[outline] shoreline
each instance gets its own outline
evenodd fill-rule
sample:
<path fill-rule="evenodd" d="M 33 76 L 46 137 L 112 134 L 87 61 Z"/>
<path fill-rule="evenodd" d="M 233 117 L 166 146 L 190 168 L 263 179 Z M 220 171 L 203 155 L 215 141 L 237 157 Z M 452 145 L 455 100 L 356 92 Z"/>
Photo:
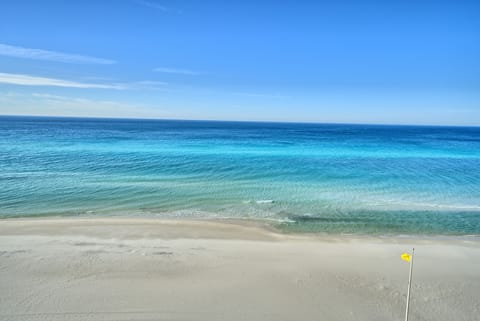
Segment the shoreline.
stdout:
<path fill-rule="evenodd" d="M 411 320 L 476 320 L 480 309 L 477 299 L 480 288 L 480 240 L 371 237 L 344 235 L 295 235 L 279 233 L 257 223 L 247 222 L 129 218 L 76 218 L 3 219 L 0 223 L 0 320 L 100 320 L 198 320 L 202 321 L 239 320 L 327 320 L 338 321 L 403 320 L 408 272 L 408 264 L 400 259 L 400 255 L 415 246 L 415 263 L 411 307 Z"/>
<path fill-rule="evenodd" d="M 353 233 L 329 232 L 326 231 L 312 232 L 306 232 L 290 231 L 286 229 L 279 228 L 280 222 L 274 220 L 259 218 L 224 218 L 220 217 L 212 218 L 185 218 L 171 217 L 126 216 L 122 215 L 118 216 L 109 215 L 89 216 L 85 215 L 77 216 L 38 216 L 12 217 L 0 218 L 0 229 L 2 222 L 10 222 L 8 224 L 17 224 L 13 222 L 21 222 L 35 224 L 61 223 L 66 224 L 70 222 L 85 223 L 89 224 L 93 223 L 110 224 L 150 224 L 175 226 L 186 225 L 194 225 L 197 227 L 206 227 L 217 228 L 228 227 L 256 231 L 259 235 L 264 234 L 268 234 L 277 238 L 297 238 L 301 239 L 326 240 L 330 238 L 336 239 L 375 240 L 424 241 L 461 241 L 465 241 L 480 242 L 480 234 L 430 234 L 428 233 L 420 234 L 368 233 L 363 232 Z"/>

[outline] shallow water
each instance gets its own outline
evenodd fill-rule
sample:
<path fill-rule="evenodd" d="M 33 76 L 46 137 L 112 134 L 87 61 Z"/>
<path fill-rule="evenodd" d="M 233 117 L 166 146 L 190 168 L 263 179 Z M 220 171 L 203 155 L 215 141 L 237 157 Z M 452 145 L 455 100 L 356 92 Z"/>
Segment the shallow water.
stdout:
<path fill-rule="evenodd" d="M 29 117 L 0 117 L 0 217 L 52 215 L 124 215 L 199 218 L 243 218 L 266 219 L 281 223 L 281 227 L 296 232 L 397 233 L 422 234 L 480 234 L 480 128 L 266 123 L 187 121 L 88 119 Z"/>

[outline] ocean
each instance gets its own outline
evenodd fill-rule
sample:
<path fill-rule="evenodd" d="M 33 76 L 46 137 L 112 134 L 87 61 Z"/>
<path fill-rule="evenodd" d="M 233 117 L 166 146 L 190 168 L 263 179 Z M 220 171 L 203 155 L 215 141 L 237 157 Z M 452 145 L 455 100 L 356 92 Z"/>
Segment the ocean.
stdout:
<path fill-rule="evenodd" d="M 1 116 L 0 121 L 0 218 L 51 216 L 122 216 L 199 219 L 253 219 L 268 222 L 287 232 L 330 233 L 434 235 L 480 235 L 480 127 L 449 127 L 243 122 L 66 118 Z"/>

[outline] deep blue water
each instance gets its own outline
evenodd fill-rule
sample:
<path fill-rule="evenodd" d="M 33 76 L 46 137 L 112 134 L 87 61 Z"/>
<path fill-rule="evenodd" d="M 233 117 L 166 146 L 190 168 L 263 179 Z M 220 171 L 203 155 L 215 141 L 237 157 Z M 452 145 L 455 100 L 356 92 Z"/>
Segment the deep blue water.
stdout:
<path fill-rule="evenodd" d="M 291 231 L 396 234 L 480 234 L 480 128 L 317 124 L 97 119 L 28 117 L 0 117 L 0 217 L 52 215 L 116 215 L 201 218 L 243 218 L 268 219 Z"/>

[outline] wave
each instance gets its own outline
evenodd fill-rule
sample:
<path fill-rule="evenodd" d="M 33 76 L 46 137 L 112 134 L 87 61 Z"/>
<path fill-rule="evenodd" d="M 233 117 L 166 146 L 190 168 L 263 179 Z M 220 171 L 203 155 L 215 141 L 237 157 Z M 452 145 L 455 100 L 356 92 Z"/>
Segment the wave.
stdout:
<path fill-rule="evenodd" d="M 263 200 L 251 200 L 243 201 L 244 204 L 271 204 L 275 203 L 275 201 L 271 199 L 267 199 Z"/>

